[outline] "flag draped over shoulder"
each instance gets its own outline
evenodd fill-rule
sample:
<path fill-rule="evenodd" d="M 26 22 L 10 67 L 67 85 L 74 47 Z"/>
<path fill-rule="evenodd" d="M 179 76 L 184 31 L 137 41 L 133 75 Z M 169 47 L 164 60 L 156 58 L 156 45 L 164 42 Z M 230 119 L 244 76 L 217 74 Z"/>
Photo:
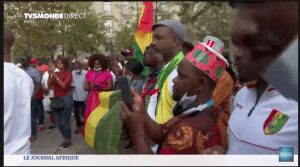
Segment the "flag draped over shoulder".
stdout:
<path fill-rule="evenodd" d="M 90 147 L 95 148 L 98 153 L 105 154 L 114 154 L 118 153 L 118 145 L 119 145 L 122 128 L 122 124 L 119 117 L 120 105 L 120 100 L 121 94 L 119 89 L 115 91 L 103 92 L 99 93 L 99 97 L 101 104 L 91 112 L 87 119 L 85 127 L 85 133 L 84 137 L 85 141 Z"/>
<path fill-rule="evenodd" d="M 144 52 L 146 47 L 150 45 L 152 41 L 152 35 L 153 15 L 153 2 L 144 2 L 142 7 L 140 16 L 137 29 L 134 36 L 135 38 L 135 42 L 133 46 L 133 50 L 134 50 L 133 54 L 133 58 L 139 60 L 141 63 L 142 61 L 143 54 Z M 145 68 L 141 75 L 146 75 L 149 73 L 149 69 L 147 68 Z"/>

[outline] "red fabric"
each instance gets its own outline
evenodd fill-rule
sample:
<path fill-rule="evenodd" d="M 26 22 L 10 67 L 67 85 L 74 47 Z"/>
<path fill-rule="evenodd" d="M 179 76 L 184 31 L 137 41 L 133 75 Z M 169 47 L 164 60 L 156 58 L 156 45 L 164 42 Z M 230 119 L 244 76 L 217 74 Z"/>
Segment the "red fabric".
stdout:
<path fill-rule="evenodd" d="M 50 115 L 50 120 L 53 125 L 55 125 L 55 118 L 52 112 Z"/>
<path fill-rule="evenodd" d="M 42 87 L 37 91 L 37 92 L 35 96 L 36 99 L 41 100 L 42 100 L 44 95 Z"/>
<path fill-rule="evenodd" d="M 209 131 L 213 133 L 214 133 L 214 137 L 213 135 L 209 140 L 206 145 L 206 148 L 208 148 L 218 144 L 219 146 L 221 143 L 221 138 L 219 129 L 217 125 L 216 125 Z"/>
<path fill-rule="evenodd" d="M 207 116 L 200 114 L 192 117 L 186 116 L 178 116 L 173 118 L 166 123 L 162 125 L 162 131 L 165 137 L 161 143 L 161 147 L 158 154 L 196 154 L 200 153 L 204 150 L 215 145 L 221 145 L 221 138 L 219 129 L 218 124 L 213 123 L 211 118 Z M 214 112 L 213 110 L 209 112 Z"/>
<path fill-rule="evenodd" d="M 53 86 L 54 94 L 57 97 L 61 97 L 65 96 L 70 92 L 71 88 L 72 76 L 71 72 L 67 71 L 63 71 L 65 72 L 55 72 L 56 76 L 64 83 L 67 85 L 66 88 L 67 89 L 62 89 L 57 82 L 58 82 L 55 78 L 54 80 Z"/>
<path fill-rule="evenodd" d="M 174 150 L 172 148 L 168 147 L 167 148 L 163 148 L 159 150 L 159 154 L 175 154 Z"/>
<path fill-rule="evenodd" d="M 105 70 L 101 72 L 97 72 L 93 70 L 90 70 L 86 75 L 86 80 L 88 83 L 92 83 L 100 86 L 100 88 L 104 88 L 108 87 L 108 81 L 111 80 L 112 80 L 112 76 L 109 71 L 110 70 Z M 91 112 L 93 112 L 95 108 L 96 108 L 100 105 L 99 94 L 101 91 L 102 90 L 91 89 L 89 92 L 89 94 L 86 101 L 86 106 L 84 114 L 84 128 L 86 123 L 86 122 Z M 82 131 L 82 135 L 84 136 L 85 132 L 85 127 Z"/>
<path fill-rule="evenodd" d="M 42 64 L 42 65 L 37 67 L 38 70 L 42 73 L 46 72 L 47 70 L 48 72 L 48 66 L 44 64 Z"/>
<path fill-rule="evenodd" d="M 159 89 L 154 89 L 150 90 L 150 91 L 146 93 L 142 93 L 141 96 L 144 102 L 145 102 L 146 95 L 147 96 L 151 96 L 159 91 Z M 146 89 L 146 88 L 145 87 L 145 89 Z"/>
<path fill-rule="evenodd" d="M 37 60 L 35 58 L 31 58 L 31 63 L 32 65 L 37 64 Z"/>
<path fill-rule="evenodd" d="M 145 9 L 144 10 L 144 14 L 143 12 L 142 17 L 138 26 L 138 27 L 137 31 L 148 32 L 152 32 L 153 18 L 153 2 L 144 2 Z"/>
<path fill-rule="evenodd" d="M 272 92 L 270 91 L 276 90 L 272 87 L 268 89 L 267 92 Z"/>

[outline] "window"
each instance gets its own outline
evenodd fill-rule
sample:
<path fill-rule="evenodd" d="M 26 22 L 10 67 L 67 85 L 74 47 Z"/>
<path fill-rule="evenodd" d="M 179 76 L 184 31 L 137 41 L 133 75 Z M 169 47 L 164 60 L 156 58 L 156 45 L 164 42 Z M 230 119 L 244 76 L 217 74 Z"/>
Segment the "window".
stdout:
<path fill-rule="evenodd" d="M 104 13 L 109 14 L 111 13 L 111 2 L 104 2 Z"/>
<path fill-rule="evenodd" d="M 108 31 L 107 34 L 112 34 L 112 20 L 106 20 L 104 24 Z"/>

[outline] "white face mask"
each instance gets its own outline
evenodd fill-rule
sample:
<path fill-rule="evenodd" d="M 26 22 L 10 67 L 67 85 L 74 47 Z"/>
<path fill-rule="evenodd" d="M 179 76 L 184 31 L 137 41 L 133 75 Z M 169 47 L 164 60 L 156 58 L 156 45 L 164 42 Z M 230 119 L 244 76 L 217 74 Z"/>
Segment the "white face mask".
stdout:
<path fill-rule="evenodd" d="M 130 74 L 125 76 L 127 77 L 127 78 L 130 82 L 132 79 L 132 75 Z"/>
<path fill-rule="evenodd" d="M 100 67 L 98 68 L 94 68 L 93 70 L 97 71 L 101 71 L 103 69 Z"/>
<path fill-rule="evenodd" d="M 187 107 L 189 105 L 193 102 L 194 102 L 197 96 L 198 95 L 187 96 L 187 93 L 185 93 L 178 103 L 181 105 L 182 105 L 183 108 Z"/>
<path fill-rule="evenodd" d="M 174 116 L 178 115 L 185 111 L 186 108 L 194 102 L 197 96 L 196 95 L 188 96 L 187 97 L 187 93 L 185 93 L 177 104 L 174 106 L 173 111 Z"/>

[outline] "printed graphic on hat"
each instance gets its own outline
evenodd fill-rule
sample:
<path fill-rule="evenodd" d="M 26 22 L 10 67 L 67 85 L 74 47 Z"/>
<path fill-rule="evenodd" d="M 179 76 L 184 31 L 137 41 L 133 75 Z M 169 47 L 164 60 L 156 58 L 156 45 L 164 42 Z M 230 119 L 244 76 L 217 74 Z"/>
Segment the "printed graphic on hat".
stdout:
<path fill-rule="evenodd" d="M 279 147 L 279 162 L 293 162 L 294 160 L 294 148 L 292 147 Z"/>
<path fill-rule="evenodd" d="M 224 70 L 224 68 L 223 68 L 219 66 L 219 68 L 218 66 L 216 70 L 215 71 L 215 75 L 219 78 L 220 78 Z"/>
<path fill-rule="evenodd" d="M 197 60 L 203 64 L 207 64 L 208 63 L 210 59 L 208 55 L 207 55 L 203 52 L 201 50 L 197 49 L 193 55 Z"/>
<path fill-rule="evenodd" d="M 275 134 L 280 131 L 280 130 L 288 120 L 289 118 L 288 116 L 279 111 L 275 109 L 274 108 L 268 117 L 265 121 L 263 127 L 264 133 L 267 135 L 271 135 Z"/>
<path fill-rule="evenodd" d="M 210 40 L 208 40 L 206 44 L 212 48 L 214 47 L 215 43 L 214 41 Z"/>
<path fill-rule="evenodd" d="M 205 73 L 212 79 L 216 81 L 221 77 L 222 73 L 225 70 L 221 70 L 218 68 L 224 69 L 226 68 L 226 64 L 225 63 L 222 59 L 218 58 L 216 54 L 210 50 L 206 48 L 206 46 L 201 43 L 198 43 L 194 48 L 192 51 L 187 54 L 186 58 L 191 62 L 199 69 Z"/>

